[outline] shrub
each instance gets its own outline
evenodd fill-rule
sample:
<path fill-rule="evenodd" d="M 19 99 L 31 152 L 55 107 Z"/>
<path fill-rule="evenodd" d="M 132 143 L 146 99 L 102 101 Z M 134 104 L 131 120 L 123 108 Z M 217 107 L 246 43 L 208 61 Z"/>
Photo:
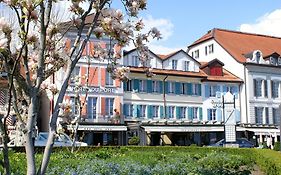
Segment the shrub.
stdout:
<path fill-rule="evenodd" d="M 273 149 L 273 150 L 278 151 L 280 150 L 280 142 L 275 142 Z"/>
<path fill-rule="evenodd" d="M 133 136 L 133 137 L 129 139 L 128 144 L 131 145 L 138 145 L 140 142 L 140 138 L 137 136 Z"/>

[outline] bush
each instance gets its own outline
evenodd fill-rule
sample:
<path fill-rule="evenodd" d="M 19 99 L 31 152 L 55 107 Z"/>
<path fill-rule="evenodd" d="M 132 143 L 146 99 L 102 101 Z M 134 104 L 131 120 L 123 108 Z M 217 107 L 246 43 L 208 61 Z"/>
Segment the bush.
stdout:
<path fill-rule="evenodd" d="M 275 142 L 273 149 L 273 150 L 278 151 L 280 151 L 280 142 Z"/>
<path fill-rule="evenodd" d="M 137 136 L 133 136 L 133 137 L 129 139 L 128 144 L 131 145 L 138 145 L 140 142 L 140 138 Z"/>

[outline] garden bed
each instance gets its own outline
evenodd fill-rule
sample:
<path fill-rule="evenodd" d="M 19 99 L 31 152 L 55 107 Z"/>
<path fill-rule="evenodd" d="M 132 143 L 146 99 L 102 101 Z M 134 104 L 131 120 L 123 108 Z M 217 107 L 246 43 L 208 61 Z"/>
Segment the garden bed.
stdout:
<path fill-rule="evenodd" d="M 171 175 L 186 174 L 219 175 L 217 174 L 242 175 L 251 174 L 251 172 L 263 171 L 264 174 L 275 175 L 281 174 L 281 157 L 280 153 L 272 150 L 252 149 L 215 148 L 199 147 L 101 147 L 91 147 L 89 148 L 81 148 L 73 154 L 72 154 L 68 148 L 60 149 L 55 149 L 52 155 L 50 165 L 48 168 L 47 174 L 55 175 L 60 174 L 81 174 L 85 175 L 100 174 L 109 175 L 114 174 L 118 175 L 137 174 L 164 174 Z M 25 154 L 13 152 L 10 154 L 12 170 L 14 174 L 25 174 Z M 41 158 L 42 154 L 38 154 L 37 159 Z"/>

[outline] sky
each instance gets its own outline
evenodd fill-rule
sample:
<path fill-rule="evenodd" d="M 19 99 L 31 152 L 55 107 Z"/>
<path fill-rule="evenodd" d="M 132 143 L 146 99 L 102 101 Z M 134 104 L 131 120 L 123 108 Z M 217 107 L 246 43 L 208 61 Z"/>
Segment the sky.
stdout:
<path fill-rule="evenodd" d="M 246 32 L 263 34 L 277 36 L 281 37 L 281 0 L 234 0 L 230 1 L 222 0 L 214 0 L 210 1 L 204 0 L 173 0 L 175 1 L 167 0 L 147 0 L 147 10 L 142 12 L 140 15 L 143 19 L 147 28 L 153 27 L 157 27 L 162 34 L 163 39 L 160 41 L 154 41 L 149 44 L 149 48 L 154 52 L 158 54 L 167 54 L 180 49 L 186 50 L 187 46 L 213 28 L 218 28 L 241 31 Z"/>

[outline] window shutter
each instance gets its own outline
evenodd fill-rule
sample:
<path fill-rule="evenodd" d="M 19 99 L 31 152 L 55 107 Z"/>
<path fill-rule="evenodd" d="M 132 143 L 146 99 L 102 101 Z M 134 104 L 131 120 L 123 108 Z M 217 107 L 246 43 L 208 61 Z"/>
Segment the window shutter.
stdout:
<path fill-rule="evenodd" d="M 169 82 L 165 81 L 165 93 L 168 94 L 169 92 Z"/>
<path fill-rule="evenodd" d="M 93 110 L 92 109 L 93 105 L 92 102 L 92 98 L 88 98 L 87 103 L 87 113 L 88 119 L 92 119 L 92 118 L 93 114 L 92 116 Z"/>
<path fill-rule="evenodd" d="M 152 117 L 152 111 L 153 107 L 150 105 L 148 105 L 147 108 L 147 118 L 151 119 Z"/>
<path fill-rule="evenodd" d="M 233 86 L 233 95 L 235 95 L 235 98 L 238 99 L 238 86 Z"/>
<path fill-rule="evenodd" d="M 163 106 L 160 106 L 160 118 L 163 119 L 164 117 L 163 110 Z"/>
<path fill-rule="evenodd" d="M 224 96 L 227 92 L 227 86 L 225 84 L 223 87 L 223 94 Z"/>
<path fill-rule="evenodd" d="M 175 84 L 175 93 L 177 94 L 181 94 L 181 89 L 180 91 L 181 83 L 177 82 Z"/>
<path fill-rule="evenodd" d="M 183 117 L 181 116 L 180 115 L 180 107 L 177 106 L 176 109 L 176 119 L 179 119 Z"/>
<path fill-rule="evenodd" d="M 148 93 L 152 93 L 152 80 L 147 80 L 147 91 Z"/>
<path fill-rule="evenodd" d="M 133 107 L 133 117 L 136 118 L 138 117 L 138 105 L 134 104 Z"/>
<path fill-rule="evenodd" d="M 241 122 L 240 111 L 236 109 L 235 112 L 235 116 L 236 122 Z"/>
<path fill-rule="evenodd" d="M 188 107 L 188 119 L 191 120 L 193 119 L 193 107 Z"/>
<path fill-rule="evenodd" d="M 269 114 L 268 107 L 266 107 L 265 110 L 265 116 L 266 114 L 265 118 L 266 116 L 266 122 L 265 120 L 266 124 L 269 124 Z"/>
<path fill-rule="evenodd" d="M 197 95 L 201 96 L 202 94 L 202 89 L 201 84 L 197 84 L 198 90 L 198 91 L 199 94 Z"/>
<path fill-rule="evenodd" d="M 158 87 L 158 92 L 161 93 L 163 93 L 163 82 L 162 81 L 158 81 L 158 84 L 159 82 L 157 89 Z"/>
<path fill-rule="evenodd" d="M 254 86 L 253 85 L 254 88 L 254 95 L 256 98 L 257 94 L 257 80 L 255 79 L 253 80 L 254 84 L 253 82 Z"/>
<path fill-rule="evenodd" d="M 271 94 L 272 98 L 275 98 L 274 93 L 274 81 L 273 80 L 269 81 L 271 82 Z"/>
<path fill-rule="evenodd" d="M 268 97 L 268 91 L 267 80 L 263 80 L 264 82 L 264 97 Z"/>
<path fill-rule="evenodd" d="M 134 87 L 133 86 L 134 91 L 139 92 L 139 80 L 138 79 L 134 79 L 133 81 L 132 79 L 133 83 Z"/>
<path fill-rule="evenodd" d="M 216 115 L 217 121 L 221 122 L 222 120 L 222 110 L 218 108 L 216 111 Z"/>
<path fill-rule="evenodd" d="M 211 121 L 211 110 L 209 109 L 207 109 L 208 120 Z"/>
<path fill-rule="evenodd" d="M 187 83 L 187 95 L 192 95 L 192 83 Z"/>
<path fill-rule="evenodd" d="M 202 107 L 199 107 L 199 120 L 203 121 L 201 120 L 203 120 Z"/>
<path fill-rule="evenodd" d="M 257 111 L 257 107 L 255 107 L 255 122 L 258 123 L 258 118 Z"/>
<path fill-rule="evenodd" d="M 125 93 L 128 89 L 127 86 L 127 83 L 130 81 L 125 81 L 127 82 L 123 82 L 123 89 Z"/>
<path fill-rule="evenodd" d="M 210 86 L 209 85 L 205 85 L 205 97 L 210 97 Z"/>
<path fill-rule="evenodd" d="M 128 115 L 128 104 L 123 104 L 123 113 L 126 118 Z"/>

